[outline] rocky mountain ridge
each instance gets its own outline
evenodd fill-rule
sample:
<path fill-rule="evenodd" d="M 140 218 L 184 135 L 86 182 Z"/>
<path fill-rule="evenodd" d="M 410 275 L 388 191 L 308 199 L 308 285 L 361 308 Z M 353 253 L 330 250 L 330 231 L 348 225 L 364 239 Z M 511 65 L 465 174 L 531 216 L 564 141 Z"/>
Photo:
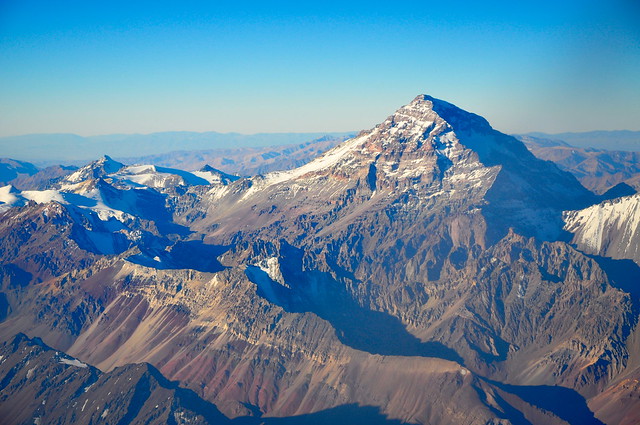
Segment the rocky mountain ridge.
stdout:
<path fill-rule="evenodd" d="M 70 203 L 31 203 L 7 209 L 2 216 L 4 314 L 0 334 L 6 340 L 19 331 L 41 336 L 47 343 L 106 371 L 131 363 L 146 361 L 217 406 L 228 418 L 256 415 L 267 418 L 307 415 L 355 404 L 374 407 L 389 420 L 410 423 L 450 424 L 459 423 L 600 423 L 613 417 L 603 399 L 640 358 L 633 342 L 637 331 L 637 294 L 618 283 L 605 265 L 567 243 L 562 211 L 578 211 L 599 201 L 570 174 L 534 157 L 520 142 L 493 129 L 483 118 L 423 94 L 371 130 L 363 132 L 298 169 L 207 185 L 163 177 L 161 168 L 127 168 L 102 160 L 69 176 L 59 190 L 89 198 L 130 215 L 96 215 L 101 222 L 120 224 L 128 244 L 110 253 L 92 251 L 75 230 L 81 220 L 71 212 L 84 207 Z M 47 221 L 46 208 L 56 208 L 65 219 Z M 83 209 L 95 215 L 97 202 Z M 593 413 L 589 399 L 604 410 Z M 142 202 L 119 202 L 145 195 Z"/>

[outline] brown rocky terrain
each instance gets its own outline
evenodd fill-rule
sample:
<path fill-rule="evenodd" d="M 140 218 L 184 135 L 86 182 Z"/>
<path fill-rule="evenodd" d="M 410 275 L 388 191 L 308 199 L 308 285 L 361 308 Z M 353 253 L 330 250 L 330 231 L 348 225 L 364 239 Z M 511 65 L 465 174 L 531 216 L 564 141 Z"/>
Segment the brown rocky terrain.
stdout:
<path fill-rule="evenodd" d="M 90 424 L 94 423 L 115 424 L 134 424 L 157 423 L 191 424 L 224 423 L 230 422 L 214 406 L 200 399 L 192 392 L 179 387 L 162 376 L 153 366 L 146 364 L 128 365 L 105 374 L 95 368 L 48 347 L 38 339 L 29 339 L 23 334 L 19 334 L 10 341 L 5 342 L 0 351 L 0 374 L 3 378 L 0 383 L 0 416 L 4 425 L 25 423 L 46 424 Z"/>
<path fill-rule="evenodd" d="M 45 343 L 108 372 L 131 363 L 147 362 L 219 408 L 228 418 L 294 418 L 298 421 L 337 412 L 347 424 L 369 407 L 386 421 L 428 424 L 581 424 L 626 421 L 640 404 L 627 390 L 637 366 L 637 292 L 610 270 L 610 266 L 567 243 L 563 210 L 579 211 L 599 201 L 570 174 L 534 157 L 518 140 L 493 130 L 485 119 L 428 96 L 420 96 L 378 126 L 347 141 L 298 169 L 208 185 L 175 184 L 147 189 L 125 187 L 118 177 L 123 169 L 102 162 L 76 173 L 73 188 L 75 195 L 98 189 L 113 218 L 126 206 L 128 214 L 147 218 L 123 221 L 126 246 L 106 252 L 84 249 L 87 232 L 53 227 L 42 218 L 42 209 L 53 206 L 69 216 L 71 228 L 78 222 L 75 205 L 31 203 L 5 211 L 0 236 L 4 242 L 3 261 L 35 276 L 30 258 L 55 240 L 54 234 L 77 245 L 78 259 L 56 248 L 51 258 L 61 266 L 16 285 L 9 274 L 2 292 L 6 306 L 0 334 L 7 341 L 18 331 L 43 338 Z M 10 251 L 19 229 L 30 229 L 19 250 Z M 154 201 L 154 209 L 121 201 L 128 198 Z M 624 409 L 613 412 L 614 399 L 623 400 Z M 99 181 L 86 189 L 83 179 Z M 146 232 L 143 238 L 130 237 L 138 230 Z"/>

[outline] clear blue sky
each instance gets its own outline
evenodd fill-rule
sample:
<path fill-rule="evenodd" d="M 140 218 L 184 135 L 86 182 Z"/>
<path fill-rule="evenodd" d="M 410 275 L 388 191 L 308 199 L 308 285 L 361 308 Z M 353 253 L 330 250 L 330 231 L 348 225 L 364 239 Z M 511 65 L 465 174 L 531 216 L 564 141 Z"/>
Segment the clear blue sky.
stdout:
<path fill-rule="evenodd" d="M 486 117 L 496 129 L 507 132 L 545 131 L 552 132 L 604 129 L 640 129 L 640 4 L 637 0 L 516 2 L 512 1 L 318 2 L 308 5 L 283 2 L 65 1 L 0 0 L 0 135 L 65 132 L 87 135 L 114 133 L 145 133 L 170 130 L 260 132 L 342 131 L 369 128 L 420 93 L 431 94 Z"/>

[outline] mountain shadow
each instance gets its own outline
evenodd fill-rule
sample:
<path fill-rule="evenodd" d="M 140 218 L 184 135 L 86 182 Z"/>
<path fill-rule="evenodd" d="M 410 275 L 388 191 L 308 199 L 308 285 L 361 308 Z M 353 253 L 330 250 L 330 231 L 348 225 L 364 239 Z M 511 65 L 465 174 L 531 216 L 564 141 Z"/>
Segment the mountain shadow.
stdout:
<path fill-rule="evenodd" d="M 166 201 L 167 195 L 150 188 L 144 189 L 123 189 L 115 187 L 102 179 L 98 179 L 96 186 L 99 190 L 104 201 L 108 206 L 117 210 L 122 211 L 133 216 L 141 217 L 154 222 L 159 232 L 164 235 L 174 234 L 184 237 L 192 233 L 188 227 L 174 223 L 171 212 L 166 208 Z"/>
<path fill-rule="evenodd" d="M 247 266 L 245 273 L 249 279 L 257 285 L 258 294 L 272 303 L 278 305 L 288 312 L 302 313 L 311 312 L 328 321 L 334 328 L 337 336 L 342 343 L 352 348 L 374 354 L 392 356 L 408 356 L 435 357 L 463 364 L 463 359 L 455 351 L 436 341 L 423 342 L 408 332 L 399 319 L 386 313 L 369 309 L 358 304 L 347 291 L 344 285 L 334 278 L 330 273 L 317 271 L 302 271 L 302 251 L 284 243 L 281 248 L 282 274 L 285 285 L 276 281 L 260 266 Z"/>
<path fill-rule="evenodd" d="M 6 294 L 4 292 L 0 292 L 0 322 L 4 321 L 9 315 L 12 311 L 12 309 Z"/>
<path fill-rule="evenodd" d="M 562 211 L 581 209 L 598 202 L 597 196 L 582 186 L 575 176 L 559 168 L 554 163 L 536 158 L 521 141 L 493 129 L 485 119 L 475 114 L 467 112 L 449 103 L 424 95 L 425 100 L 433 101 L 433 110 L 450 124 L 463 145 L 475 152 L 482 163 L 487 166 L 499 166 L 500 170 L 494 182 L 484 198 L 488 202 L 482 209 L 488 225 L 487 241 L 492 244 L 503 238 L 512 227 L 519 234 L 545 240 L 555 240 L 562 235 Z"/>
<path fill-rule="evenodd" d="M 604 423 L 597 419 L 587 405 L 586 399 L 573 389 L 557 386 L 521 386 L 505 384 L 499 382 L 487 380 L 488 382 L 505 391 L 517 396 L 527 403 L 547 411 L 551 412 L 571 425 L 604 425 Z"/>
<path fill-rule="evenodd" d="M 626 259 L 616 259 L 594 255 L 589 255 L 590 258 L 594 259 L 605 272 L 610 279 L 613 286 L 630 294 L 636 303 L 640 303 L 640 266 L 632 260 Z"/>
<path fill-rule="evenodd" d="M 609 278 L 610 282 L 614 287 L 630 294 L 633 310 L 636 317 L 640 311 L 640 266 L 632 260 L 626 259 L 615 259 L 594 255 L 589 255 L 590 258 L 594 259 L 605 272 Z M 627 336 L 631 329 L 626 329 Z"/>
<path fill-rule="evenodd" d="M 10 289 L 26 287 L 33 279 L 33 275 L 15 264 L 11 263 L 0 264 L 0 289 L 7 290 L 5 289 Z"/>
<path fill-rule="evenodd" d="M 128 257 L 127 261 L 137 264 L 158 269 L 191 269 L 196 271 L 213 273 L 221 271 L 226 268 L 219 262 L 217 258 L 228 250 L 230 246 L 214 245 L 206 244 L 200 241 L 187 241 L 185 242 L 178 242 L 172 246 L 164 250 L 145 250 L 141 253 Z"/>
<path fill-rule="evenodd" d="M 388 419 L 385 415 L 381 413 L 379 407 L 369 406 L 360 406 L 356 404 L 348 404 L 310 414 L 287 417 L 258 417 L 245 417 L 237 418 L 231 421 L 231 425 L 256 425 L 260 424 L 269 425 L 351 425 L 356 424 L 379 425 L 403 425 L 407 423 L 393 419 Z"/>

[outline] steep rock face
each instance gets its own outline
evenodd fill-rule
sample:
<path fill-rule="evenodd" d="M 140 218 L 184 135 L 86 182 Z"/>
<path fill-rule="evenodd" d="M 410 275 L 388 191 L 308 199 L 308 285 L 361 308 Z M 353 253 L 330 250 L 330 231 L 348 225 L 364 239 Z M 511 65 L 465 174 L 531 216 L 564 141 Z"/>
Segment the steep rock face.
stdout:
<path fill-rule="evenodd" d="M 582 210 L 566 212 L 564 218 L 566 223 L 565 229 L 573 234 L 571 242 L 575 244 L 582 250 L 588 253 L 618 259 L 631 259 L 640 265 L 640 194 L 608 200 L 601 203 Z"/>
<path fill-rule="evenodd" d="M 447 346 L 454 347 L 467 358 L 471 358 L 478 369 L 488 364 L 490 369 L 486 373 L 514 383 L 534 385 L 561 385 L 576 389 L 587 396 L 597 393 L 611 377 L 623 370 L 630 355 L 625 345 L 631 327 L 635 321 L 631 296 L 606 284 L 608 279 L 597 263 L 562 243 L 541 243 L 515 235 L 509 235 L 460 272 L 447 273 L 448 287 L 462 291 L 455 300 L 449 293 L 433 304 L 436 311 L 442 304 L 459 303 L 441 317 L 432 313 L 422 327 L 425 333 L 439 336 Z M 433 319 L 440 323 L 433 327 Z"/>
<path fill-rule="evenodd" d="M 6 271 L 3 288 L 24 286 L 33 281 L 42 281 L 75 269 L 87 267 L 98 257 L 89 250 L 81 248 L 74 239 L 75 227 L 73 218 L 66 208 L 60 204 L 54 202 L 46 204 L 30 204 L 24 207 L 10 209 L 1 215 L 0 224 L 0 256 L 3 260 L 2 268 Z"/>

